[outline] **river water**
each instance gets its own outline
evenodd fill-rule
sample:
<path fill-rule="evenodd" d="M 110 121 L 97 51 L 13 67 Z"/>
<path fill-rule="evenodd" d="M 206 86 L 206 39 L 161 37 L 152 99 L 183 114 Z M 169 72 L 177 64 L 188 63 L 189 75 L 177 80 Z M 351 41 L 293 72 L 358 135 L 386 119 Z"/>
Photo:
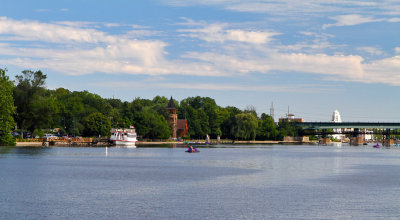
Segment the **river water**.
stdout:
<path fill-rule="evenodd" d="M 220 145 L 217 147 L 199 148 L 201 152 L 193 154 L 185 153 L 185 147 L 139 147 L 135 149 L 119 148 L 52 147 L 48 148 L 12 148 L 0 147 L 0 219 L 400 219 L 400 149 L 396 148 L 375 149 L 371 146 L 353 147 L 347 145 L 339 146 L 297 145 Z"/>

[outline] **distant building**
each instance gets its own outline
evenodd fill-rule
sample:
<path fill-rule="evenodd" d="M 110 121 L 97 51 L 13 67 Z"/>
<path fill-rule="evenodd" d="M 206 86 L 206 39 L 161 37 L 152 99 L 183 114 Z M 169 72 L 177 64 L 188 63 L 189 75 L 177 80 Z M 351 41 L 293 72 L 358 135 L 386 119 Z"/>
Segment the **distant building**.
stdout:
<path fill-rule="evenodd" d="M 177 128 L 177 137 L 184 137 L 188 136 L 188 121 L 185 119 L 178 119 Z"/>
<path fill-rule="evenodd" d="M 188 135 L 188 121 L 185 119 L 178 119 L 177 109 L 172 98 L 173 97 L 171 97 L 167 107 L 168 117 L 168 122 L 170 127 L 171 133 L 171 137 L 172 139 L 176 139 L 179 137 L 184 137 Z"/>
<path fill-rule="evenodd" d="M 284 118 L 279 118 L 279 122 L 281 122 L 287 120 L 289 122 L 303 122 L 305 121 L 304 118 L 295 118 L 295 115 L 290 113 L 286 115 L 288 116 Z"/>
<path fill-rule="evenodd" d="M 343 140 L 345 137 L 346 136 L 342 134 L 343 130 L 339 128 L 337 129 L 333 129 L 334 132 L 338 134 L 333 134 L 332 137 L 338 140 Z M 331 122 L 338 123 L 342 122 L 340 114 L 338 110 L 335 110 L 332 115 L 332 119 Z"/>
<path fill-rule="evenodd" d="M 365 133 L 361 134 L 362 139 L 365 141 L 370 141 L 374 140 L 374 138 L 373 131 L 371 130 L 363 129 L 362 133 L 363 132 Z"/>
<path fill-rule="evenodd" d="M 340 114 L 338 110 L 335 110 L 333 113 L 331 122 L 342 122 Z"/>

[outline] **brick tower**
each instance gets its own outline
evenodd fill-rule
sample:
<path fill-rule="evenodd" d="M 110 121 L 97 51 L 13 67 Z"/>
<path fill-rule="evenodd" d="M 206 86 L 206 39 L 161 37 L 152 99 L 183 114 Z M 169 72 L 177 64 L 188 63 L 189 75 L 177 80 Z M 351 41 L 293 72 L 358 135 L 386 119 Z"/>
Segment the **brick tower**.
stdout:
<path fill-rule="evenodd" d="M 167 112 L 169 113 L 168 120 L 169 125 L 171 130 L 172 139 L 176 139 L 177 137 L 177 127 L 178 121 L 177 108 L 176 108 L 173 100 L 171 95 L 171 97 L 167 107 Z"/>

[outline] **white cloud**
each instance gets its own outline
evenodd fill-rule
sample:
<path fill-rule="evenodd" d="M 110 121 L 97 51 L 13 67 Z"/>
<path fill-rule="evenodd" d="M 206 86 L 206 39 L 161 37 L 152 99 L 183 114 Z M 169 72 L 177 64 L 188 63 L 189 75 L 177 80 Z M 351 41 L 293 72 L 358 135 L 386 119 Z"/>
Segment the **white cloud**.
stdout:
<path fill-rule="evenodd" d="M 378 60 L 364 65 L 366 76 L 363 81 L 363 82 L 370 83 L 382 83 L 391 85 L 400 86 L 400 76 L 399 72 L 400 68 L 400 56 L 395 56 L 395 57 Z"/>
<path fill-rule="evenodd" d="M 395 23 L 400 22 L 400 18 L 398 17 L 394 17 L 396 18 L 391 18 L 386 21 L 391 22 Z"/>
<path fill-rule="evenodd" d="M 232 41 L 248 43 L 253 44 L 262 44 L 267 43 L 272 40 L 272 37 L 280 34 L 276 32 L 264 31 L 248 31 L 236 29 L 227 29 L 225 24 L 213 24 L 209 25 L 204 26 L 206 27 L 195 29 L 182 29 L 178 32 L 187 33 L 182 36 L 188 36 L 194 38 L 198 38 L 208 42 L 212 42 L 223 43 L 227 41 Z"/>
<path fill-rule="evenodd" d="M 376 19 L 371 16 L 365 16 L 357 14 L 350 14 L 348 15 L 343 15 L 332 17 L 333 20 L 336 20 L 336 23 L 332 24 L 325 24 L 323 25 L 323 29 L 325 29 L 329 27 L 342 26 L 350 26 L 357 25 L 365 23 L 376 22 L 382 21 L 382 19 Z"/>
<path fill-rule="evenodd" d="M 10 40 L 14 40 L 14 45 L 6 44 L 0 44 L 0 52 L 3 56 L 16 57 L 16 58 L 3 59 L 2 62 L 14 65 L 19 65 L 30 68 L 36 66 L 70 74 L 84 74 L 96 72 L 104 72 L 109 73 L 120 72 L 136 74 L 164 74 L 171 71 L 159 67 L 165 62 L 164 57 L 165 52 L 164 48 L 167 44 L 161 41 L 139 40 L 132 39 L 127 36 L 116 35 L 112 35 L 93 29 L 80 27 L 89 25 L 89 23 L 79 22 L 75 25 L 70 22 L 66 22 L 58 24 L 41 23 L 36 21 L 19 21 L 2 17 L 0 19 L 0 35 L 5 35 Z M 18 41 L 32 41 L 31 46 L 18 45 Z M 51 43 L 51 49 L 43 49 L 49 48 L 48 43 Z"/>
<path fill-rule="evenodd" d="M 291 53 L 284 49 L 284 45 L 271 45 L 270 42 L 277 33 L 273 31 L 252 31 L 229 28 L 227 24 L 198 24 L 200 28 L 178 30 L 182 35 L 205 40 L 202 50 L 206 52 L 187 51 L 180 54 L 174 60 L 166 58 L 168 43 L 158 40 L 135 40 L 133 36 L 149 36 L 153 32 L 130 32 L 120 35 L 113 35 L 90 27 L 90 23 L 80 22 L 76 25 L 70 22 L 65 22 L 56 24 L 25 20 L 21 21 L 0 17 L 0 63 L 18 66 L 24 68 L 47 69 L 67 74 L 76 75 L 100 72 L 112 74 L 117 73 L 151 75 L 170 75 L 175 74 L 195 76 L 205 76 L 222 77 L 241 76 L 251 73 L 273 74 L 290 73 L 304 73 L 313 74 L 330 80 L 363 82 L 368 83 L 384 83 L 394 85 L 400 85 L 399 71 L 400 67 L 399 57 L 388 58 L 366 62 L 360 55 L 329 55 L 325 53 L 305 53 L 299 45 L 295 45 L 298 51 Z M 378 54 L 380 50 L 370 47 L 358 48 L 371 53 Z M 333 47 L 328 44 L 321 44 L 326 41 L 321 38 L 320 47 Z M 234 89 L 234 86 L 222 86 L 221 89 Z M 263 87 L 253 87 L 260 91 L 268 91 Z M 310 36 L 313 32 L 303 32 L 303 34 Z M 396 53 L 400 52 L 400 48 L 395 48 Z M 6 38 L 12 42 L 5 43 Z M 209 88 L 214 88 L 208 84 Z"/>
<path fill-rule="evenodd" d="M 272 74 L 296 73 L 307 74 L 312 74 L 328 81 L 343 81 L 369 83 L 380 83 L 394 85 L 400 85 L 400 74 L 398 74 L 400 67 L 400 57 L 395 57 L 372 61 L 367 63 L 361 56 L 351 55 L 337 55 L 315 54 L 289 53 L 284 53 L 266 49 L 266 55 L 262 57 L 258 57 L 253 54 L 252 56 L 240 56 L 235 52 L 225 54 L 208 52 L 204 53 L 193 52 L 187 54 L 183 57 L 199 60 L 209 64 L 215 69 L 222 73 L 239 74 L 257 73 Z M 248 54 L 248 51 L 243 51 L 243 53 Z"/>
<path fill-rule="evenodd" d="M 7 17 L 0 17 L 0 34 L 12 35 L 17 37 L 19 40 L 32 41 L 40 41 L 58 43 L 66 43 L 73 42 L 82 43 L 82 42 L 89 43 L 93 43 L 117 41 L 115 37 L 108 36 L 104 33 L 93 29 L 83 29 L 72 27 L 55 24 L 43 23 L 38 22 L 34 21 L 21 21 L 5 18 Z"/>
<path fill-rule="evenodd" d="M 390 22 L 395 23 L 400 22 L 400 18 L 396 17 L 390 18 L 381 18 L 377 19 L 372 16 L 366 16 L 358 14 L 350 14 L 346 15 L 342 15 L 331 17 L 331 19 L 336 21 L 336 23 L 330 24 L 325 24 L 321 27 L 324 29 L 331 27 L 340 26 L 352 26 L 366 23 L 377 22 Z"/>
<path fill-rule="evenodd" d="M 167 4 L 174 6 L 184 7 L 194 5 L 206 5 L 223 8 L 229 10 L 242 12 L 263 13 L 277 14 L 289 16 L 296 15 L 296 17 L 301 17 L 313 15 L 323 15 L 329 13 L 350 13 L 366 11 L 371 13 L 371 9 L 381 10 L 381 13 L 392 14 L 397 14 L 400 10 L 397 1 L 382 1 L 378 2 L 373 0 L 369 1 L 349 0 L 326 0 L 322 1 L 312 0 L 304 0 L 300 1 L 296 0 L 282 0 L 278 1 L 262 0 L 205 0 L 201 1 L 195 0 L 162 0 Z"/>
<path fill-rule="evenodd" d="M 303 85 L 295 85 L 291 84 L 283 85 L 265 85 L 261 86 L 257 85 L 227 84 L 203 83 L 196 82 L 186 83 L 174 83 L 162 81 L 162 82 L 155 80 L 144 80 L 142 81 L 122 81 L 100 82 L 92 83 L 93 86 L 101 87 L 116 88 L 132 88 L 132 86 L 136 88 L 147 88 L 149 87 L 175 89 L 200 90 L 227 91 L 236 91 L 259 92 L 285 92 L 289 93 L 293 92 L 302 93 L 325 92 L 331 92 L 335 91 L 339 88 L 328 85 L 315 85 L 311 84 Z"/>
<path fill-rule="evenodd" d="M 304 54 L 277 54 L 270 58 L 274 59 L 271 62 L 274 64 L 272 68 L 281 71 L 291 71 L 307 73 L 334 75 L 340 78 L 344 79 L 348 78 L 352 79 L 357 78 L 362 78 L 363 72 L 361 63 L 363 59 L 358 56 L 331 56 L 323 54 L 312 55 Z"/>
<path fill-rule="evenodd" d="M 371 55 L 380 55 L 384 54 L 382 50 L 378 48 L 374 47 L 360 47 L 356 49 L 359 51 L 363 51 Z"/>

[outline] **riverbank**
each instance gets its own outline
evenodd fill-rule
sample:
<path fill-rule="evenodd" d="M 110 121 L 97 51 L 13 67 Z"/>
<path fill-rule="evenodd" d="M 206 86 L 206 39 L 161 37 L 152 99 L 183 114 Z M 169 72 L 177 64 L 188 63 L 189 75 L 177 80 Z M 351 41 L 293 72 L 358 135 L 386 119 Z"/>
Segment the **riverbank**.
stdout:
<path fill-rule="evenodd" d="M 289 141 L 225 141 L 218 144 L 310 144 L 315 142 L 309 142 Z M 172 144 L 176 144 L 185 145 L 190 144 L 194 145 L 199 144 L 208 144 L 207 142 L 203 141 L 179 142 L 181 141 L 154 141 L 156 142 L 150 141 L 139 141 L 135 143 L 137 144 L 135 145 L 159 145 Z M 16 147 L 39 147 L 43 146 L 43 142 L 16 142 Z M 64 145 L 63 143 L 57 144 L 57 143 L 54 145 L 49 145 L 52 146 L 57 146 Z M 214 142 L 210 144 L 214 145 L 219 143 Z M 104 144 L 99 144 L 99 146 L 107 146 Z"/>
<path fill-rule="evenodd" d="M 41 147 L 43 143 L 41 142 L 16 142 L 16 147 Z"/>

